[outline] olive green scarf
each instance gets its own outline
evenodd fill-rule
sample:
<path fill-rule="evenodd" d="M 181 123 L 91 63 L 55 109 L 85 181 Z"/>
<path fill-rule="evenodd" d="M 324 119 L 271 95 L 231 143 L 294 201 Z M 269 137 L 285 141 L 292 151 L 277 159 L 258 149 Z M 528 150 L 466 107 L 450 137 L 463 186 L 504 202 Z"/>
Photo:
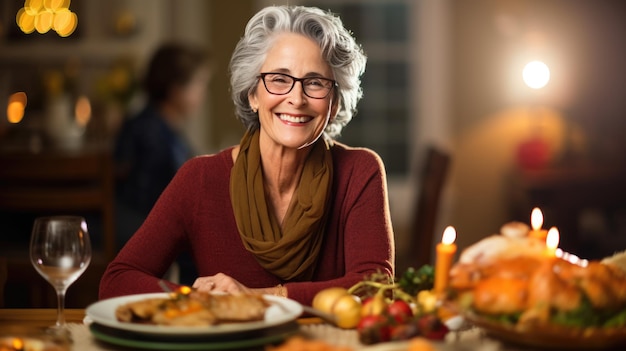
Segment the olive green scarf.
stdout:
<path fill-rule="evenodd" d="M 333 170 L 332 156 L 328 146 L 322 138 L 312 145 L 304 166 L 301 177 L 286 214 L 283 231 L 266 200 L 259 142 L 259 131 L 248 131 L 241 140 L 239 153 L 231 172 L 230 185 L 230 195 L 237 226 L 244 245 L 256 258 L 263 268 L 285 281 L 292 280 L 304 281 L 312 278 L 321 247 L 329 210 L 329 202 L 332 184 Z"/>

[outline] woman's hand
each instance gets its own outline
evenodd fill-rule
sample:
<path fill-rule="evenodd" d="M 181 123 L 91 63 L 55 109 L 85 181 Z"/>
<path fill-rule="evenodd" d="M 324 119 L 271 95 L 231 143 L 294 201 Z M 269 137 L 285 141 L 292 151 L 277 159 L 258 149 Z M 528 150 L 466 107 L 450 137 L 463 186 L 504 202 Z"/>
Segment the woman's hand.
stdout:
<path fill-rule="evenodd" d="M 196 279 L 192 286 L 194 288 L 202 292 L 219 292 L 243 294 L 248 294 L 253 293 L 253 291 L 233 278 L 223 273 L 219 273 L 213 276 L 200 277 Z"/>
<path fill-rule="evenodd" d="M 251 289 L 242 284 L 235 279 L 223 273 L 219 273 L 213 276 L 200 277 L 196 279 L 192 286 L 194 288 L 202 292 L 218 292 L 242 294 L 256 294 L 265 295 L 265 294 L 283 297 L 287 297 L 288 292 L 284 286 L 280 284 L 274 287 Z"/>

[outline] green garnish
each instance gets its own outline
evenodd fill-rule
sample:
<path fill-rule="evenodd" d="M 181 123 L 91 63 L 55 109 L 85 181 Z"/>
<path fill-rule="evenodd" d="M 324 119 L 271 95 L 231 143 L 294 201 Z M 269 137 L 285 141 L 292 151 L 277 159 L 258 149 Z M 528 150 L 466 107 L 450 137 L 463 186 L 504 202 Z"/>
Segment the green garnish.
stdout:
<path fill-rule="evenodd" d="M 409 267 L 400 278 L 398 281 L 398 283 L 403 291 L 411 295 L 416 295 L 419 291 L 424 290 L 432 290 L 434 283 L 434 268 L 430 265 L 424 265 L 416 271 L 413 267 Z"/>
<path fill-rule="evenodd" d="M 564 326 L 571 327 L 622 327 L 626 326 L 626 309 L 616 310 L 618 311 L 606 310 L 601 310 L 595 309 L 589 299 L 584 295 L 578 308 L 572 311 L 562 312 L 564 311 L 558 311 L 553 314 L 551 320 L 552 323 Z"/>

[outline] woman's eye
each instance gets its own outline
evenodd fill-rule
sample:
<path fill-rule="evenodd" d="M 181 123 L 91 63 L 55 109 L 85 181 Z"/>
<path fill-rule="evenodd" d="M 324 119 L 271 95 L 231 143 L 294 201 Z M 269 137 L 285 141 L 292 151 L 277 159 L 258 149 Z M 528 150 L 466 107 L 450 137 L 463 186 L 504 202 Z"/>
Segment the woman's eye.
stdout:
<path fill-rule="evenodd" d="M 276 83 L 289 83 L 288 79 L 284 77 L 278 76 L 273 76 L 275 77 L 271 77 L 271 82 Z"/>
<path fill-rule="evenodd" d="M 307 81 L 306 84 L 310 86 L 321 87 L 325 86 L 324 85 L 324 82 L 322 80 L 316 79 L 311 79 Z"/>

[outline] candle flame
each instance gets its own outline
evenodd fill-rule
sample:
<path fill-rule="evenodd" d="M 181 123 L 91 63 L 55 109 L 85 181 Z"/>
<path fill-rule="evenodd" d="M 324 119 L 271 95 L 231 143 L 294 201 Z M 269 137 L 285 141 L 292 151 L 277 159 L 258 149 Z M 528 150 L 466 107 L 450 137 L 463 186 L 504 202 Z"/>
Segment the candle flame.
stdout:
<path fill-rule="evenodd" d="M 447 227 L 446 227 L 443 233 L 442 239 L 442 243 L 446 245 L 449 245 L 454 243 L 456 239 L 456 232 L 454 228 L 455 227 L 449 226 Z"/>
<path fill-rule="evenodd" d="M 532 210 L 531 215 L 531 226 L 533 230 L 540 230 L 543 224 L 543 215 L 541 210 L 537 207 L 536 207 Z"/>
<path fill-rule="evenodd" d="M 552 227 L 548 232 L 546 239 L 546 244 L 547 248 L 554 250 L 556 250 L 558 246 L 559 242 L 559 233 L 557 228 L 556 227 Z"/>

